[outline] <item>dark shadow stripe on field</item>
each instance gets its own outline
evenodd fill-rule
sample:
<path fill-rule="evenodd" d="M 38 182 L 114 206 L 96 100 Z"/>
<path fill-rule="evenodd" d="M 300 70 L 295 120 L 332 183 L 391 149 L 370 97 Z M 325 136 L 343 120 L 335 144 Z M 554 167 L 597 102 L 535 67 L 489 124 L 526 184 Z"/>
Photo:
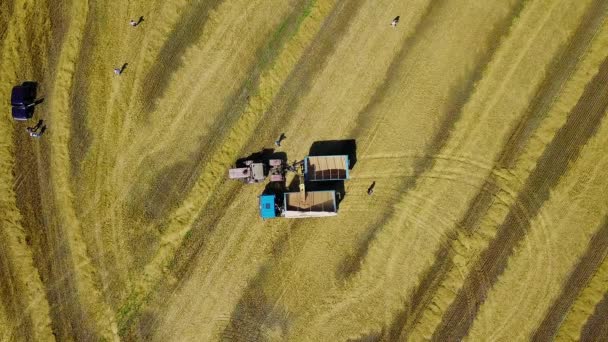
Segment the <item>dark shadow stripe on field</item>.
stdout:
<path fill-rule="evenodd" d="M 598 73 L 586 87 L 583 94 L 570 114 L 565 124 L 561 127 L 543 153 L 500 227 L 496 236 L 482 254 L 454 300 L 444 315 L 441 323 L 433 336 L 433 340 L 440 341 L 460 340 L 466 336 L 476 316 L 480 305 L 484 302 L 488 292 L 506 268 L 509 257 L 524 238 L 530 226 L 530 220 L 537 216 L 544 202 L 548 199 L 550 190 L 556 185 L 563 174 L 567 171 L 569 163 L 576 159 L 581 149 L 596 132 L 608 106 L 608 96 L 604 96 L 608 91 L 608 58 L 602 64 Z"/>
<path fill-rule="evenodd" d="M 274 246 L 279 248 L 273 250 L 273 258 L 259 269 L 255 277 L 249 281 L 247 286 L 234 310 L 231 315 L 229 323 L 223 331 L 221 335 L 221 340 L 236 341 L 260 341 L 263 333 L 268 330 L 275 331 L 280 331 L 282 340 L 285 340 L 290 324 L 289 316 L 287 309 L 278 304 L 278 298 L 269 298 L 264 286 L 268 278 L 272 277 L 272 270 L 283 255 L 289 243 L 290 234 L 303 226 L 302 222 L 290 224 L 291 228 L 285 232 Z"/>
<path fill-rule="evenodd" d="M 581 23 L 572 37 L 568 45 L 562 49 L 561 53 L 556 54 L 551 65 L 547 71 L 547 76 L 522 119 L 507 143 L 498 164 L 504 168 L 510 168 L 521 153 L 532 135 L 542 120 L 547 114 L 567 81 L 573 73 L 581 58 L 587 51 L 593 38 L 603 24 L 608 8 L 608 1 L 597 0 L 587 10 L 580 22 Z"/>
<path fill-rule="evenodd" d="M 382 331 L 378 332 L 373 332 L 365 334 L 357 338 L 350 338 L 345 341 L 349 342 L 378 342 L 383 341 L 383 338 Z"/>
<path fill-rule="evenodd" d="M 82 195 L 77 191 L 80 180 L 79 168 L 84 160 L 91 143 L 90 131 L 86 124 L 88 104 L 87 99 L 89 92 L 88 82 L 92 75 L 93 53 L 96 40 L 95 20 L 100 16 L 95 5 L 89 5 L 89 16 L 87 16 L 82 42 L 73 78 L 73 87 L 70 99 L 71 116 L 70 120 L 71 124 L 70 134 L 68 144 L 68 149 L 70 157 L 70 165 L 71 183 L 73 194 Z M 75 209 L 81 208 L 79 205 L 74 205 Z M 74 196 L 75 202 L 78 196 Z M 75 211 L 79 214 L 80 210 Z M 97 108 L 101 112 L 101 108 Z"/>
<path fill-rule="evenodd" d="M 52 1 L 47 1 L 48 17 L 50 22 L 51 32 L 52 36 L 49 51 L 51 62 L 49 62 L 49 66 L 54 68 L 59 61 L 60 54 L 63 43 L 72 20 L 71 16 L 72 12 L 70 7 L 72 3 L 67 1 L 54 1 L 50 3 Z"/>
<path fill-rule="evenodd" d="M 323 25 L 290 74 L 276 96 L 274 101 L 260 123 L 258 130 L 271 131 L 271 137 L 264 140 L 269 141 L 279 134 L 291 119 L 301 100 L 310 92 L 316 76 L 323 71 L 328 59 L 334 52 L 344 34 L 350 26 L 350 20 L 357 15 L 364 0 L 339 1 L 324 21 Z"/>
<path fill-rule="evenodd" d="M 537 97 L 541 95 L 542 99 L 536 98 L 531 107 L 535 110 L 529 110 L 519 126 L 514 129 L 510 139 L 499 156 L 499 160 L 503 160 L 508 154 L 513 161 L 517 154 L 512 145 L 518 147 L 524 146 L 532 132 L 544 115 L 547 109 L 540 115 L 533 114 L 552 103 L 561 87 L 576 65 L 580 56 L 586 49 L 592 36 L 599 27 L 595 17 L 591 18 L 587 17 L 591 22 L 582 22 L 573 39 L 582 39 L 585 43 L 571 42 L 565 52 L 556 57 L 554 64 L 558 66 L 550 69 L 560 74 L 556 76 L 549 75 L 547 79 L 552 82 L 559 82 L 559 86 L 555 87 L 551 86 L 551 91 L 539 91 Z M 434 294 L 445 279 L 446 275 L 453 265 L 451 257 L 437 257 L 434 263 L 425 274 L 421 283 L 417 288 L 403 311 L 399 312 L 389 331 L 393 340 L 398 337 L 405 338 L 418 320 Z M 459 229 L 468 234 L 472 233 L 479 225 L 482 218 L 493 203 L 500 188 L 496 185 L 495 174 L 491 173 L 486 180 L 483 186 L 474 199 L 466 214 L 458 225 Z M 450 240 L 449 236 L 443 247 L 438 251 L 438 255 L 448 255 L 449 249 L 447 245 Z M 524 2 L 521 2 L 517 13 L 512 15 L 516 18 L 523 8 Z M 520 126 L 528 122 L 533 129 Z M 549 85 L 546 80 L 541 88 Z M 592 13 L 594 8 L 590 8 L 587 14 Z M 567 72 L 563 72 L 560 68 L 567 68 Z M 498 161 L 499 167 L 502 162 Z M 528 116 L 532 113 L 533 117 Z"/>
<path fill-rule="evenodd" d="M 434 0 L 429 2 L 419 20 L 409 36 L 404 41 L 399 51 L 393 58 L 387 70 L 383 81 L 375 90 L 369 101 L 366 105 L 358 114 L 356 119 L 357 123 L 351 132 L 351 136 L 362 136 L 368 128 L 375 118 L 371 113 L 375 112 L 377 107 L 385 97 L 387 92 L 391 85 L 395 83 L 398 75 L 401 64 L 406 58 L 413 48 L 420 40 L 424 32 L 432 26 L 431 18 L 433 13 L 447 3 L 447 0 Z"/>
<path fill-rule="evenodd" d="M 171 272 L 170 278 L 178 279 L 176 282 L 161 281 L 153 294 L 143 300 L 150 304 L 137 303 L 129 310 L 125 310 L 123 315 L 119 321 L 119 335 L 126 340 L 139 340 L 148 341 L 153 339 L 153 335 L 164 316 L 164 307 L 168 301 L 168 294 L 178 293 L 185 283 L 196 269 L 197 262 L 204 251 L 209 238 L 223 217 L 225 208 L 235 201 L 243 185 L 239 182 L 222 183 L 219 191 L 215 191 L 209 201 L 209 205 L 204 209 L 204 214 L 200 216 L 187 234 L 182 244 L 177 251 L 169 268 Z"/>
<path fill-rule="evenodd" d="M 12 18 L 13 9 L 13 5 L 12 1 L 2 1 L 0 4 L 0 52 L 2 52 L 5 44 L 6 34 L 8 30 L 8 26 L 11 18 Z"/>
<path fill-rule="evenodd" d="M 560 294 L 547 312 L 547 314 L 533 336 L 532 340 L 541 342 L 553 340 L 559 328 L 567 313 L 579 294 L 587 285 L 594 274 L 602 263 L 608 253 L 608 218 L 605 218 L 603 223 L 598 231 L 594 234 L 589 243 L 585 253 L 573 269 Z M 603 318 L 608 320 L 608 315 Z"/>
<path fill-rule="evenodd" d="M 594 313 L 588 319 L 582 329 L 580 336 L 580 341 L 596 341 L 594 342 L 608 341 L 608 290 L 602 299 L 595 307 Z"/>
<path fill-rule="evenodd" d="M 9 245 L 8 241 L 0 240 L 1 244 L 0 249 L 0 304 L 8 315 L 7 319 L 16 326 L 3 326 L 2 330 L 10 332 L 9 340 L 13 341 L 20 340 L 33 340 L 31 334 L 33 327 L 31 317 L 26 309 L 29 306 L 21 300 L 25 294 L 24 289 L 20 289 L 14 281 L 14 277 L 15 271 L 10 262 L 9 257 L 4 244 Z"/>
<path fill-rule="evenodd" d="M 487 67 L 500 43 L 500 39 L 506 32 L 512 23 L 513 17 L 517 17 L 521 11 L 525 2 L 522 0 L 512 8 L 511 13 L 505 16 L 503 21 L 499 22 L 491 33 L 486 37 L 487 53 L 478 56 L 477 67 L 451 91 L 446 101 L 448 105 L 443 121 L 438 129 L 436 134 L 426 148 L 424 155 L 429 156 L 415 161 L 413 173 L 400 187 L 404 195 L 414 188 L 422 175 L 433 167 L 435 163 L 434 156 L 442 150 L 461 116 L 464 105 L 468 102 L 475 90 L 475 85 L 481 80 L 484 71 Z M 367 120 L 373 120 L 372 113 L 382 100 L 397 74 L 400 63 L 403 61 L 417 40 L 431 24 L 429 20 L 433 11 L 443 5 L 445 1 L 433 1 L 427 8 L 425 13 L 412 34 L 406 41 L 399 53 L 394 58 L 387 72 L 384 83 L 379 86 L 368 104 L 359 115 L 360 127 L 370 126 Z M 358 272 L 372 242 L 390 219 L 395 215 L 393 209 L 387 209 L 390 210 L 379 223 L 374 225 L 364 236 L 359 243 L 354 254 L 344 261 L 340 271 L 337 275 L 338 279 L 347 279 Z M 354 137 L 363 134 L 362 128 L 356 128 Z M 404 317 L 398 314 L 398 321 Z"/>
<path fill-rule="evenodd" d="M 441 248 L 436 251 L 434 264 L 423 274 L 418 286 L 408 299 L 403 310 L 400 310 L 394 317 L 392 322 L 385 330 L 384 335 L 388 341 L 393 341 L 406 340 L 408 334 L 413 328 L 414 324 L 418 322 L 426 306 L 446 275 L 453 265 L 452 260 L 453 254 L 449 247 L 450 242 L 447 238 L 443 243 Z"/>
<path fill-rule="evenodd" d="M 207 22 L 210 13 L 218 7 L 222 0 L 203 0 L 191 5 L 189 9 L 182 9 L 183 13 L 163 45 L 155 62 L 151 67 L 149 72 L 145 75 L 143 84 L 142 97 L 145 99 L 144 104 L 146 112 L 152 112 L 159 96 L 163 94 L 169 83 L 171 74 L 183 64 L 182 57 L 188 47 L 195 43 L 200 37 Z M 148 24 L 144 21 L 143 26 Z"/>

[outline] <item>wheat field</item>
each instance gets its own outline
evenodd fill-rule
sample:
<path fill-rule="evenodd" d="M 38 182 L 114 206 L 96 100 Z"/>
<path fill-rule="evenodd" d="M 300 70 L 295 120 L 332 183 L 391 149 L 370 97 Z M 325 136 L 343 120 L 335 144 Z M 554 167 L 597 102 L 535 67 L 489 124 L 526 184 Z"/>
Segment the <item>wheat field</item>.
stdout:
<path fill-rule="evenodd" d="M 0 201 L 0 341 L 608 341 L 608 321 L 608 165 L 608 0 L 409 0 L 152 0 L 0 0 Z M 227 170 L 240 158 L 272 146 L 281 132 L 287 136 L 280 149 L 292 160 L 304 158 L 315 141 L 356 140 L 356 158 L 336 218 L 261 220 L 257 200 L 265 185 L 247 185 L 227 179 Z M 24 130 L 31 122 L 12 121 L 9 101 L 12 87 L 26 81 L 38 82 L 38 98 L 34 121 L 43 120 L 48 130 L 37 140 Z M 377 182 L 373 196 L 366 194 L 371 182 Z M 389 25 L 396 16 L 401 17 L 396 28 Z M 128 20 L 144 18 L 135 28 Z M 123 74 L 112 72 L 126 63 Z"/>

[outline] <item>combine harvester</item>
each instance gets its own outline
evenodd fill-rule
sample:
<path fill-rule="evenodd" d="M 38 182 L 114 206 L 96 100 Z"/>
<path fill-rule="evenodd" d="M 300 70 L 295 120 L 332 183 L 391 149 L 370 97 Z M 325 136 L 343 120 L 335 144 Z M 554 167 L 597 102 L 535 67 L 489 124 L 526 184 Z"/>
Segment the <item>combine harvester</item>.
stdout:
<path fill-rule="evenodd" d="M 239 179 L 249 184 L 262 182 L 268 175 L 271 182 L 278 182 L 282 184 L 280 193 L 274 194 L 264 194 L 259 197 L 260 214 L 263 219 L 279 217 L 294 218 L 324 217 L 337 215 L 337 195 L 335 190 L 306 191 L 306 182 L 314 182 L 343 181 L 349 178 L 349 160 L 348 155 L 337 155 L 333 156 L 308 156 L 303 160 L 289 164 L 279 159 L 270 159 L 267 163 L 248 160 L 244 162 L 244 167 L 229 169 L 229 179 Z M 285 175 L 289 172 L 294 172 L 299 178 L 299 192 L 289 192 L 285 190 Z"/>

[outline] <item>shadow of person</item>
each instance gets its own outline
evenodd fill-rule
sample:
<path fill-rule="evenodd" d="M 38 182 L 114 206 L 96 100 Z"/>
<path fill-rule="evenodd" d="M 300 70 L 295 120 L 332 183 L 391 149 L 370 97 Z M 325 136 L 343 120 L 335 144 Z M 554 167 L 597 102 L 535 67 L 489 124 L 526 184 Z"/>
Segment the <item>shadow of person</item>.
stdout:
<path fill-rule="evenodd" d="M 43 124 L 43 120 L 41 120 L 43 119 L 39 120 L 35 126 L 33 128 L 34 131 L 38 130 Z"/>
<path fill-rule="evenodd" d="M 127 67 L 128 65 L 128 63 L 124 63 L 121 68 L 120 71 L 120 73 L 123 73 Z"/>
<path fill-rule="evenodd" d="M 376 185 L 376 183 L 374 180 L 368 189 L 367 192 L 369 195 L 373 194 L 375 185 Z"/>
<path fill-rule="evenodd" d="M 278 146 L 280 146 L 283 140 L 287 138 L 285 134 L 286 133 L 281 133 L 277 140 L 275 141 L 275 145 Z"/>
<path fill-rule="evenodd" d="M 45 133 L 47 125 L 46 127 L 46 125 L 42 127 L 39 133 L 39 136 L 41 136 Z"/>
<path fill-rule="evenodd" d="M 140 17 L 137 21 L 135 26 L 137 26 L 144 21 L 144 16 L 140 16 Z"/>

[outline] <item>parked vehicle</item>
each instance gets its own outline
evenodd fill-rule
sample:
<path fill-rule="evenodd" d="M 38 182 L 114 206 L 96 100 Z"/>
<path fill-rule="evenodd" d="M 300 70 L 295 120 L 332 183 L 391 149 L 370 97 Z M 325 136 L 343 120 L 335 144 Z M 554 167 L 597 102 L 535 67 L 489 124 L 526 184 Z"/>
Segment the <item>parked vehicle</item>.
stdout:
<path fill-rule="evenodd" d="M 33 116 L 36 103 L 36 84 L 33 82 L 25 82 L 20 85 L 13 88 L 11 96 L 12 115 L 13 119 L 22 121 L 30 119 Z"/>

